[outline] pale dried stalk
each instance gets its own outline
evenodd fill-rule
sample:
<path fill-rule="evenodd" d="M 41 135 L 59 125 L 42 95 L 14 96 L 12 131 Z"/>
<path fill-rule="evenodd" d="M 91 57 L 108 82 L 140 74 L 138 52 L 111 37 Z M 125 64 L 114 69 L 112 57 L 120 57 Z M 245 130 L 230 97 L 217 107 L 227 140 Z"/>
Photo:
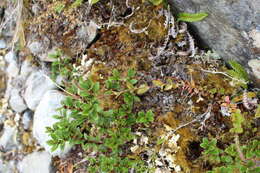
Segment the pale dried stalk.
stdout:
<path fill-rule="evenodd" d="M 247 82 L 245 82 L 245 81 L 234 78 L 231 76 L 223 72 L 213 71 L 206 70 L 202 69 L 200 69 L 201 71 L 214 74 L 221 74 L 235 81 L 242 82 L 240 83 L 247 84 Z"/>
<path fill-rule="evenodd" d="M 153 20 L 150 20 L 147 26 L 143 28 L 138 30 L 139 29 L 133 29 L 134 22 L 131 22 L 129 28 L 129 29 L 132 33 L 139 34 L 145 32 L 149 27 L 152 21 Z"/>
<path fill-rule="evenodd" d="M 80 97 L 71 93 L 64 89 L 60 86 L 48 76 L 44 74 L 43 75 L 49 80 L 58 88 L 68 95 L 71 96 L 76 99 L 80 99 Z"/>
<path fill-rule="evenodd" d="M 16 42 L 20 40 L 23 44 L 22 46 L 24 46 L 25 43 L 24 32 L 22 24 L 22 14 L 23 4 L 23 0 L 18 0 L 17 3 L 17 10 L 16 25 L 15 31 L 12 41 L 12 50 L 14 50 L 14 46 Z"/>
<path fill-rule="evenodd" d="M 180 129 L 189 125 L 195 122 L 201 122 L 203 128 L 205 125 L 205 121 L 209 119 L 211 114 L 212 106 L 212 105 L 211 103 L 208 107 L 206 112 L 200 115 L 199 115 L 193 120 L 189 122 L 182 125 L 181 125 L 174 130 L 173 133 Z"/>

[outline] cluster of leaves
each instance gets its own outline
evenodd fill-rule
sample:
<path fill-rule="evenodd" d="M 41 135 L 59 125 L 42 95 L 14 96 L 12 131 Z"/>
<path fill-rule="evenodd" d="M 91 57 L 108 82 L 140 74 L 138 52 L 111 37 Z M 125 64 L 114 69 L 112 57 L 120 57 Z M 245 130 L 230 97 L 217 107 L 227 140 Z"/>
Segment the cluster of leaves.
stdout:
<path fill-rule="evenodd" d="M 71 64 L 72 59 L 63 55 L 62 51 L 59 49 L 58 49 L 53 53 L 49 54 L 48 57 L 53 59 L 55 60 L 51 65 L 51 78 L 55 81 L 58 75 L 65 76 L 71 76 L 72 66 L 68 64 Z"/>
<path fill-rule="evenodd" d="M 250 142 L 246 145 L 241 146 L 241 149 L 244 155 L 245 159 L 245 160 L 242 159 L 239 152 L 238 153 L 236 144 L 232 144 L 230 145 L 226 148 L 224 150 L 217 147 L 217 140 L 213 139 L 209 141 L 207 138 L 203 138 L 203 141 L 200 146 L 204 149 L 203 155 L 211 164 L 215 166 L 212 171 L 208 171 L 208 173 L 232 173 L 236 172 L 245 173 L 256 173 L 260 172 L 260 168 L 257 165 L 257 159 L 259 159 L 260 155 L 260 141 L 258 140 L 254 140 Z"/>
<path fill-rule="evenodd" d="M 235 172 L 246 173 L 255 173 L 260 172 L 260 168 L 258 165 L 258 160 L 260 156 L 260 140 L 250 140 L 246 145 L 240 146 L 239 141 L 239 137 L 238 135 L 244 132 L 243 125 L 245 119 L 243 115 L 239 109 L 235 109 L 231 115 L 231 118 L 233 126 L 230 131 L 235 137 L 235 142 L 230 144 L 224 149 L 220 149 L 217 145 L 217 139 L 213 138 L 210 142 L 207 138 L 203 138 L 203 141 L 200 146 L 204 149 L 203 156 L 208 161 L 213 165 L 213 170 L 207 172 L 212 173 L 231 173 Z"/>
<path fill-rule="evenodd" d="M 237 83 L 242 86 L 242 87 L 247 88 L 247 85 L 245 85 L 249 82 L 249 78 L 247 73 L 243 67 L 242 65 L 241 65 L 237 62 L 233 60 L 229 60 L 231 61 L 228 61 L 228 63 L 232 69 L 227 71 L 228 74 L 234 78 L 237 79 Z"/>
<path fill-rule="evenodd" d="M 73 85 L 66 90 L 73 94 L 64 100 L 63 105 L 59 110 L 60 114 L 55 116 L 59 121 L 52 126 L 47 128 L 47 131 L 52 138 L 47 142 L 52 148 L 53 151 L 59 148 L 63 149 L 68 142 L 71 145 L 80 144 L 84 150 L 92 153 L 94 155 L 87 158 L 89 162 L 88 167 L 88 172 L 116 172 L 127 173 L 130 169 L 134 169 L 138 172 L 144 172 L 145 168 L 144 162 L 139 159 L 131 159 L 127 157 L 127 153 L 124 148 L 127 148 L 127 143 L 135 138 L 133 127 L 145 127 L 154 120 L 152 110 L 146 111 L 134 112 L 134 103 L 141 101 L 135 93 L 136 90 L 134 85 L 138 82 L 135 78 L 135 70 L 129 70 L 126 76 L 122 76 L 118 70 L 113 70 L 113 74 L 104 83 L 95 82 L 89 78 L 86 81 L 80 78 L 78 83 Z M 110 104 L 111 101 L 116 102 L 113 108 L 107 108 L 102 105 Z M 113 100 L 108 100 L 108 98 L 112 98 Z"/>

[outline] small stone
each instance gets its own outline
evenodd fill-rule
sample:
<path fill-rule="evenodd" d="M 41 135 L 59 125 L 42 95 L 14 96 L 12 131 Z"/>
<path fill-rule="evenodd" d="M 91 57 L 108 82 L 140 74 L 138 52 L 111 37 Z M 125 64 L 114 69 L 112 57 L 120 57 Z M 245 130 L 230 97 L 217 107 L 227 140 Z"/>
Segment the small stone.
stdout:
<path fill-rule="evenodd" d="M 34 172 L 41 173 L 51 173 L 52 171 L 51 159 L 51 155 L 47 152 L 43 151 L 44 152 L 34 152 L 24 157 L 22 161 L 18 163 L 18 169 L 20 172 L 21 173 L 36 173 Z"/>
<path fill-rule="evenodd" d="M 7 47 L 6 43 L 2 38 L 0 41 L 0 49 L 5 49 Z"/>
<path fill-rule="evenodd" d="M 8 151 L 14 149 L 12 148 L 16 148 L 18 143 L 17 144 L 16 136 L 17 132 L 17 128 L 13 126 L 8 125 L 10 124 L 5 123 L 2 136 L 1 135 L 0 142 L 0 148 L 2 148 L 5 150 L 3 151 Z"/>
<path fill-rule="evenodd" d="M 24 60 L 21 66 L 20 75 L 20 77 L 21 75 L 23 79 L 26 79 L 31 73 L 36 71 L 38 69 L 32 65 L 28 60 Z"/>
<path fill-rule="evenodd" d="M 54 83 L 46 77 L 44 73 L 42 72 L 34 72 L 36 73 L 32 73 L 28 78 L 25 85 L 26 87 L 24 95 L 24 98 L 26 103 L 31 110 L 35 110 L 35 109 L 39 103 L 43 96 L 48 90 L 55 89 L 56 87 Z"/>
<path fill-rule="evenodd" d="M 19 89 L 13 88 L 10 93 L 9 104 L 13 111 L 14 110 L 16 112 L 20 113 L 27 109 L 27 107 L 23 99 L 20 94 L 20 91 L 18 90 Z"/>
<path fill-rule="evenodd" d="M 17 58 L 16 54 L 12 51 L 9 51 L 5 56 L 4 58 L 6 62 L 10 64 L 11 63 L 16 63 L 17 62 Z"/>
<path fill-rule="evenodd" d="M 22 121 L 23 127 L 25 130 L 29 130 L 32 120 L 33 114 L 33 112 L 29 110 L 28 110 L 23 114 Z"/>
<path fill-rule="evenodd" d="M 16 62 L 13 62 L 9 64 L 6 70 L 7 76 L 10 78 L 18 76 L 19 72 L 19 68 Z"/>
<path fill-rule="evenodd" d="M 37 107 L 35 111 L 33 122 L 33 135 L 41 146 L 45 148 L 45 150 L 49 152 L 52 156 L 57 156 L 62 157 L 66 155 L 69 151 L 72 148 L 68 145 L 65 145 L 65 149 L 63 150 L 58 149 L 53 152 L 51 150 L 51 146 L 47 145 L 47 141 L 51 139 L 51 138 L 47 132 L 46 134 L 46 127 L 50 127 L 58 121 L 57 119 L 53 118 L 53 115 L 56 115 L 60 113 L 56 109 L 62 107 L 61 102 L 65 97 L 61 92 L 54 90 L 48 90 L 44 95 L 42 99 Z"/>
<path fill-rule="evenodd" d="M 34 15 L 38 15 L 41 9 L 40 5 L 37 3 L 36 3 L 32 5 L 32 11 Z"/>
<path fill-rule="evenodd" d="M 97 31 L 99 27 L 94 21 L 90 21 L 89 25 L 87 26 L 81 26 L 80 28 L 77 32 L 77 37 L 78 37 L 83 40 L 87 40 L 88 43 L 91 43 L 95 38 L 97 34 Z"/>
<path fill-rule="evenodd" d="M 37 41 L 33 41 L 35 42 L 31 42 L 28 46 L 29 50 L 30 48 L 31 53 L 35 55 L 40 54 L 44 52 L 44 48 L 42 44 L 43 43 L 41 43 Z"/>

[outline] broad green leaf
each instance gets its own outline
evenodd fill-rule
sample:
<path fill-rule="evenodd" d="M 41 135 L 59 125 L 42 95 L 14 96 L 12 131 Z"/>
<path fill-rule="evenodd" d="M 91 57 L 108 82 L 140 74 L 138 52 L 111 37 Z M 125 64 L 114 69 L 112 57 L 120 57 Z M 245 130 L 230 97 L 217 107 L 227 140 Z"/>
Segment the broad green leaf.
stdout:
<path fill-rule="evenodd" d="M 203 20 L 204 18 L 208 16 L 208 14 L 206 13 L 193 13 L 195 14 L 191 13 L 181 13 L 178 15 L 178 19 L 176 20 L 180 21 L 189 22 L 194 22 Z"/>
<path fill-rule="evenodd" d="M 246 81 L 248 81 L 249 77 L 248 79 L 248 75 L 243 66 L 241 65 L 237 62 L 233 60 L 229 60 L 231 61 L 228 61 L 228 63 L 236 73 L 239 78 L 241 79 L 241 78 Z"/>

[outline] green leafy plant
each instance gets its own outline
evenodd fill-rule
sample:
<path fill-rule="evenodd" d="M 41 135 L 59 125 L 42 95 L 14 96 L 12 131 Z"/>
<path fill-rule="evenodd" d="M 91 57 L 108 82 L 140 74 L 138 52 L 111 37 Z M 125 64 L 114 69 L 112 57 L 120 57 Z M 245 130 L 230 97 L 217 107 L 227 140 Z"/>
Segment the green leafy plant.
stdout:
<path fill-rule="evenodd" d="M 134 87 L 138 81 L 135 78 L 135 71 L 130 69 L 125 76 L 120 74 L 119 70 L 113 70 L 112 75 L 108 77 L 106 81 L 102 82 L 95 82 L 90 78 L 86 80 L 79 78 L 77 83 L 72 84 L 67 90 L 69 92 L 73 94 L 67 97 L 63 102 L 63 106 L 59 110 L 60 114 L 53 116 L 59 120 L 54 126 L 46 128 L 51 138 L 48 143 L 54 151 L 58 148 L 64 148 L 67 142 L 73 145 L 77 144 L 81 145 L 84 150 L 96 153 L 95 158 L 90 156 L 87 158 L 89 162 L 88 167 L 88 172 L 114 172 L 127 173 L 130 168 L 134 168 L 137 172 L 144 172 L 146 169 L 144 162 L 139 159 L 131 159 L 127 157 L 125 149 L 128 143 L 135 138 L 133 127 L 145 127 L 154 120 L 152 110 L 136 112 L 134 110 L 134 104 L 141 101 L 135 93 L 138 87 Z M 115 101 L 115 105 L 111 107 L 104 106 L 111 103 L 111 101 Z"/>
<path fill-rule="evenodd" d="M 227 73 L 232 77 L 236 79 L 237 79 L 238 83 L 239 84 L 243 87 L 245 88 L 248 86 L 245 84 L 249 82 L 249 78 L 247 73 L 243 67 L 237 62 L 233 60 L 227 61 L 229 62 L 227 63 L 231 66 L 232 70 L 228 70 Z"/>
<path fill-rule="evenodd" d="M 193 13 L 195 14 L 189 13 L 179 13 L 178 15 L 178 19 L 177 19 L 178 21 L 191 22 L 195 22 L 203 20 L 204 18 L 208 16 L 208 14 L 206 13 Z"/>
<path fill-rule="evenodd" d="M 245 119 L 241 113 L 242 112 L 238 109 L 237 108 L 235 112 L 231 114 L 231 119 L 233 124 L 233 128 L 230 129 L 230 133 L 231 132 L 238 134 L 243 133 L 243 129 L 242 125 L 245 120 Z"/>
<path fill-rule="evenodd" d="M 66 76 L 67 77 L 71 76 L 72 67 L 68 65 L 71 63 L 72 59 L 63 55 L 62 51 L 59 49 L 58 48 L 55 52 L 48 55 L 49 58 L 55 59 L 55 60 L 51 65 L 51 77 L 54 81 L 56 79 L 58 75 Z"/>
<path fill-rule="evenodd" d="M 241 173 L 256 173 L 260 171 L 260 169 L 257 165 L 257 159 L 259 159 L 260 155 L 260 142 L 259 140 L 255 140 L 251 141 L 246 145 L 244 145 L 240 147 L 236 142 L 236 144 L 232 144 L 225 148 L 226 149 L 221 149 L 217 147 L 217 140 L 213 138 L 210 142 L 207 138 L 203 138 L 203 141 L 200 146 L 204 149 L 203 153 L 203 157 L 213 165 L 213 169 L 212 171 L 208 171 L 208 173 L 236 173 L 234 172 Z M 241 151 L 240 150 L 241 147 Z"/>

